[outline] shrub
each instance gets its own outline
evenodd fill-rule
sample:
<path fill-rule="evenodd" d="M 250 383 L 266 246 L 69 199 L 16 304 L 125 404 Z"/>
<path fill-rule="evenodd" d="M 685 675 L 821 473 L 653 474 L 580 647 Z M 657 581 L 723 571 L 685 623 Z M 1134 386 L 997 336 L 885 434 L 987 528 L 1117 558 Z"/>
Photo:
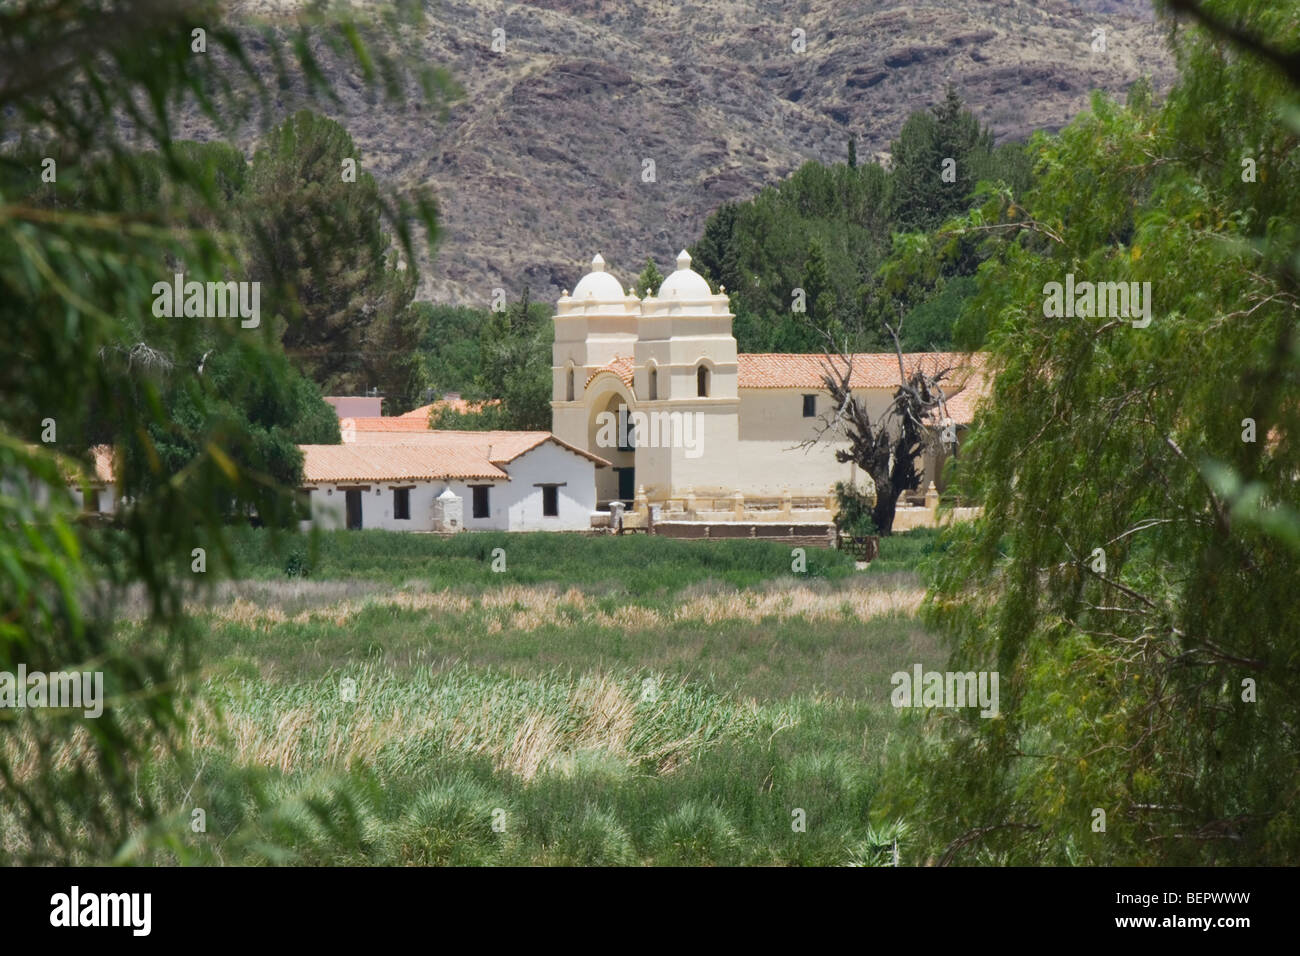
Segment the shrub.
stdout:
<path fill-rule="evenodd" d="M 613 813 L 589 804 L 576 819 L 566 821 L 559 832 L 553 850 L 556 864 L 574 866 L 610 866 L 631 865 L 637 861 L 631 837 Z"/>
<path fill-rule="evenodd" d="M 468 777 L 458 777 L 432 786 L 415 799 L 406 813 L 392 830 L 393 852 L 398 863 L 421 865 L 480 865 L 495 862 L 500 855 L 505 834 L 493 830 L 494 811 L 507 810 L 505 821 L 509 826 L 509 816 L 504 799 L 491 793 L 482 785 Z"/>
<path fill-rule="evenodd" d="M 294 578 L 299 577 L 304 578 L 310 576 L 311 568 L 307 555 L 301 549 L 295 549 L 289 553 L 284 566 L 284 571 L 287 577 Z"/>
<path fill-rule="evenodd" d="M 862 537 L 874 535 L 878 533 L 872 517 L 873 503 L 869 497 L 860 493 L 852 486 L 839 482 L 836 486 L 837 511 L 834 520 L 837 530 L 843 535 L 850 537 Z"/>
<path fill-rule="evenodd" d="M 687 801 L 681 807 L 658 822 L 651 835 L 650 848 L 658 863 L 673 865 L 698 865 L 703 864 L 726 865 L 734 861 L 740 842 L 736 829 L 723 811 L 715 805 L 696 801 Z"/>

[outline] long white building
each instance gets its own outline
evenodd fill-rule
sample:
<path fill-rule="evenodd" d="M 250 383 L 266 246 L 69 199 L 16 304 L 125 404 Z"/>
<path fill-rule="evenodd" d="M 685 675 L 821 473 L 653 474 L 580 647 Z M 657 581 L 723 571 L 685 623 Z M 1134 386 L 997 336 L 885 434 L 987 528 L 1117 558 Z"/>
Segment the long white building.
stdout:
<path fill-rule="evenodd" d="M 595 509 L 596 470 L 608 468 L 608 462 L 542 432 L 481 431 L 430 431 L 417 416 L 404 420 L 413 427 L 369 428 L 365 420 L 344 420 L 345 444 L 300 446 L 303 453 L 303 491 L 310 499 L 311 523 L 323 529 L 364 528 L 417 531 L 506 530 L 587 530 Z M 401 419 L 378 419 L 400 426 Z"/>

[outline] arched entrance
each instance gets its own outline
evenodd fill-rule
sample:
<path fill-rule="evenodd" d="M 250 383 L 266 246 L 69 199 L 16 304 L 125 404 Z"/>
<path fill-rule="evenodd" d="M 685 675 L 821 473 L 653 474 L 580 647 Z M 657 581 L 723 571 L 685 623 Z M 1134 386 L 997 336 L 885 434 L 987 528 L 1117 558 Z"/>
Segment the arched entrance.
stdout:
<path fill-rule="evenodd" d="M 588 450 L 612 463 L 613 469 L 597 469 L 597 508 L 605 509 L 611 500 L 623 500 L 631 505 L 636 493 L 635 462 L 635 438 L 628 415 L 633 409 L 630 399 L 620 391 L 612 390 L 597 397 L 590 406 L 588 429 Z"/>

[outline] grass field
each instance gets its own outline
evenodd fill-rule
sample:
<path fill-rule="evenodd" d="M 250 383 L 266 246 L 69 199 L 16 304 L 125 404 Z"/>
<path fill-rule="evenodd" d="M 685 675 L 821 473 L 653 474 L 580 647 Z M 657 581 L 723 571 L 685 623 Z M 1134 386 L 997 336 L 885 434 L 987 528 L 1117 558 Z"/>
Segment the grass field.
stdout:
<path fill-rule="evenodd" d="M 286 539 L 274 550 L 264 532 L 248 531 L 234 541 L 241 579 L 220 584 L 198 608 L 202 667 L 185 765 L 160 761 L 140 784 L 174 812 L 172 856 L 200 861 L 411 864 L 872 864 L 884 862 L 895 836 L 908 862 L 907 792 L 896 771 L 923 724 L 889 705 L 890 674 L 917 663 L 937 667 L 945 655 L 914 617 L 923 594 L 916 564 L 937 545 L 932 531 L 885 539 L 880 560 L 864 573 L 839 553 L 808 549 L 806 574 L 791 572 L 791 548 L 763 541 L 691 542 L 652 538 L 469 534 L 450 539 L 379 532 L 326 534 L 312 549 L 304 539 Z M 496 548 L 505 549 L 505 571 L 491 570 Z M 206 832 L 186 826 L 201 808 Z"/>

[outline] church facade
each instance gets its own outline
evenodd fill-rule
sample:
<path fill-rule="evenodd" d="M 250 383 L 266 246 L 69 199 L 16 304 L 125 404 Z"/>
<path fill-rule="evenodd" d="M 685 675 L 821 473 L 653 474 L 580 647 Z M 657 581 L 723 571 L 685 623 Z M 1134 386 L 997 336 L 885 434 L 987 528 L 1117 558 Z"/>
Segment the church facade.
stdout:
<path fill-rule="evenodd" d="M 726 290 L 714 294 L 706 280 L 690 268 L 690 257 L 684 250 L 657 292 L 640 298 L 623 288 L 598 254 L 572 292 L 560 296 L 554 317 L 552 431 L 560 440 L 609 461 L 613 467 L 596 474 L 599 505 L 615 500 L 663 503 L 671 512 L 720 511 L 718 500 L 743 500 L 748 504 L 806 499 L 825 505 L 838 481 L 869 489 L 871 481 L 851 463 L 836 462 L 835 450 L 846 446 L 842 434 L 827 433 L 814 445 L 832 409 L 822 378 L 826 360 L 819 354 L 738 354 Z M 903 356 L 905 368 L 957 368 L 948 381 L 947 419 L 933 422 L 934 440 L 923 454 L 923 493 L 931 481 L 942 489 L 942 464 L 954 445 L 969 424 L 984 384 L 982 356 L 953 353 L 908 353 Z M 875 420 L 888 408 L 900 380 L 897 354 L 855 354 L 851 384 Z"/>

